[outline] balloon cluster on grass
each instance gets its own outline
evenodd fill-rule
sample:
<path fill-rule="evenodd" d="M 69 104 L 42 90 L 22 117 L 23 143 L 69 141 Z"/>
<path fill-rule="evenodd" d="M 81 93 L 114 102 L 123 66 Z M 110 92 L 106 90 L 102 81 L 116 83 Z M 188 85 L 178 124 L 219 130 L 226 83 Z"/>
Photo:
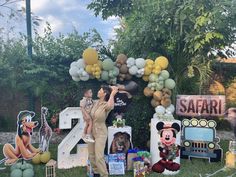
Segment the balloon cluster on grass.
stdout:
<path fill-rule="evenodd" d="M 25 162 L 25 160 L 23 163 L 21 162 L 15 164 L 11 166 L 10 170 L 11 172 L 10 177 L 33 177 L 34 175 L 33 165 L 30 164 Z"/>
<path fill-rule="evenodd" d="M 49 151 L 45 151 L 47 152 L 39 153 L 32 158 L 32 163 L 34 164 L 38 164 L 42 163 L 46 164 L 51 158 L 51 153 Z"/>

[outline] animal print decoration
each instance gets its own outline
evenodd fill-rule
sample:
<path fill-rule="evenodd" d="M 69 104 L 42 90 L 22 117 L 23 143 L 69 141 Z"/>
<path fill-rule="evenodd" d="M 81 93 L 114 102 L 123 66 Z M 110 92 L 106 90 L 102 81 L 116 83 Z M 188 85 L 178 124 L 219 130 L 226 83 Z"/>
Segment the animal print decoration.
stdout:
<path fill-rule="evenodd" d="M 49 147 L 49 143 L 52 135 L 52 130 L 48 124 L 47 119 L 46 121 L 46 117 L 48 113 L 48 108 L 44 107 L 42 107 L 41 110 L 41 126 L 39 130 L 39 136 L 40 136 L 39 138 L 40 142 L 39 147 L 43 152 L 48 151 Z"/>

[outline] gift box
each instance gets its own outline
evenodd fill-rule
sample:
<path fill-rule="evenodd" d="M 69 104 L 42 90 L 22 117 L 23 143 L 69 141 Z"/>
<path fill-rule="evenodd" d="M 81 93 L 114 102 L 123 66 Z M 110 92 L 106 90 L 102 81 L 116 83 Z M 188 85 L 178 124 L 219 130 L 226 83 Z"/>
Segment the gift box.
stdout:
<path fill-rule="evenodd" d="M 137 154 L 138 150 L 136 149 L 130 149 L 129 151 L 128 149 L 127 160 L 127 170 L 133 170 L 133 158 L 137 157 Z"/>
<path fill-rule="evenodd" d="M 118 153 L 116 154 L 109 154 L 108 157 L 108 162 L 123 162 L 125 167 L 126 167 L 126 155 L 123 153 Z"/>
<path fill-rule="evenodd" d="M 115 154 L 109 154 L 108 156 L 109 172 L 110 175 L 121 175 L 125 174 L 126 162 L 126 155 L 123 153 L 119 153 Z"/>
<path fill-rule="evenodd" d="M 135 177 L 145 177 L 146 169 L 143 161 L 140 160 L 142 159 L 135 159 L 138 161 L 134 161 L 133 164 L 134 174 L 133 172 L 134 176 Z"/>

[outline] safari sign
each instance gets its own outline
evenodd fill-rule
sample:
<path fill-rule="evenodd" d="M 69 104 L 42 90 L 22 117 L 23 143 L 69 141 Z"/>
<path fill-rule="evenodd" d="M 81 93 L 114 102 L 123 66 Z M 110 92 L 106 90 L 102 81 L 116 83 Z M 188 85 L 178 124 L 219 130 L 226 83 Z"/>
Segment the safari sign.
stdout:
<path fill-rule="evenodd" d="M 176 114 L 178 115 L 189 116 L 193 117 L 192 116 L 198 117 L 196 116 L 223 116 L 225 112 L 225 96 L 223 95 L 177 95 L 176 110 Z"/>

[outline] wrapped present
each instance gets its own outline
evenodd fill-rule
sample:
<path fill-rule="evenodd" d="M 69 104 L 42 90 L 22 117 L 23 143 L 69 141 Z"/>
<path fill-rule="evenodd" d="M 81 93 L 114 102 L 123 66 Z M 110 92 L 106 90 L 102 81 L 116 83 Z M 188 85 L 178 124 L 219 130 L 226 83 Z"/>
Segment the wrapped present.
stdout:
<path fill-rule="evenodd" d="M 145 166 L 147 166 L 148 169 L 151 165 L 151 156 L 150 152 L 146 151 L 138 151 L 137 154 L 137 156 L 142 158 L 143 161 Z"/>
<path fill-rule="evenodd" d="M 134 177 L 145 177 L 146 169 L 143 161 L 141 161 L 141 158 L 136 158 L 133 164 L 134 173 Z"/>
<path fill-rule="evenodd" d="M 138 150 L 136 149 L 130 149 L 128 150 L 127 159 L 127 170 L 132 170 L 133 168 L 133 158 L 137 157 L 137 154 Z"/>
<path fill-rule="evenodd" d="M 124 175 L 125 173 L 125 169 L 124 162 L 109 162 L 109 174 L 112 175 Z"/>
<path fill-rule="evenodd" d="M 117 153 L 115 154 L 109 154 L 108 157 L 108 162 L 123 162 L 126 168 L 126 155 L 123 153 Z"/>

